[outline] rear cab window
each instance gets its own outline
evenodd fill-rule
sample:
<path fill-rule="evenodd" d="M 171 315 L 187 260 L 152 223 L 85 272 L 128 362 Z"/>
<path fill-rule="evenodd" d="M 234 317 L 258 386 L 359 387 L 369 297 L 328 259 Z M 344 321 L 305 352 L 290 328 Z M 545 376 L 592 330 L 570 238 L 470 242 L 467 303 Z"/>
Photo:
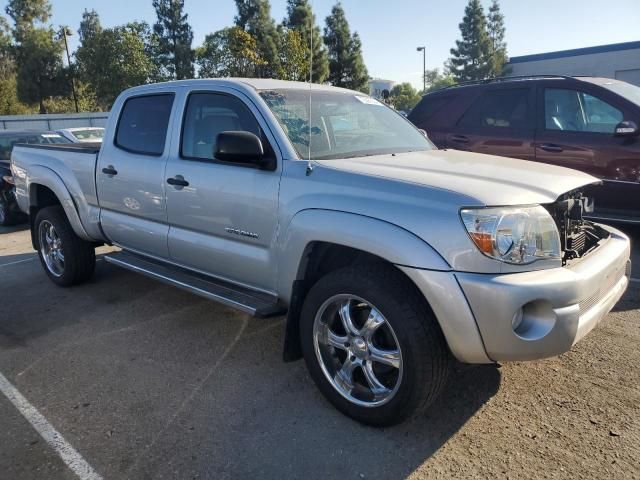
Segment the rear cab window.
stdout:
<path fill-rule="evenodd" d="M 132 153 L 155 156 L 159 156 L 163 154 L 165 146 L 170 116 L 174 99 L 174 94 L 170 93 L 153 94 L 128 98 L 123 105 L 118 122 L 115 139 L 115 145 L 119 148 Z"/>

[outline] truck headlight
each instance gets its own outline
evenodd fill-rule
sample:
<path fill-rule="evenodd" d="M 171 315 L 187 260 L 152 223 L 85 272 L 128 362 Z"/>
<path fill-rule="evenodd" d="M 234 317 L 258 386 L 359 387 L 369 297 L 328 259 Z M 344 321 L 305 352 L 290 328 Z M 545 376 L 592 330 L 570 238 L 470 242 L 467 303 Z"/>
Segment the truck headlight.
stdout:
<path fill-rule="evenodd" d="M 481 252 L 490 257 L 510 264 L 527 264 L 542 259 L 561 259 L 559 232 L 553 219 L 544 207 L 540 206 L 531 207 L 506 207 L 466 209 L 461 210 L 461 218 L 471 238 Z"/>

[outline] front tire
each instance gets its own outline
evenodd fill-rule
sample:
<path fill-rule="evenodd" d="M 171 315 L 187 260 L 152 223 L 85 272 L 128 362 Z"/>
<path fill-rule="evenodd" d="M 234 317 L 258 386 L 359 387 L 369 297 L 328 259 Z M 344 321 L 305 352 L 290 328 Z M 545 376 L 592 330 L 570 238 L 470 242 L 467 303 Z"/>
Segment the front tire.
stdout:
<path fill-rule="evenodd" d="M 343 413 L 363 423 L 376 426 L 387 426 L 396 424 L 423 410 L 432 403 L 444 386 L 450 363 L 450 355 L 442 333 L 426 302 L 408 280 L 393 267 L 383 264 L 367 264 L 344 268 L 330 273 L 313 285 L 306 298 L 301 313 L 301 340 L 304 357 L 311 376 L 325 397 Z"/>
<path fill-rule="evenodd" d="M 10 226 L 18 223 L 18 219 L 17 215 L 12 212 L 11 206 L 6 199 L 4 195 L 0 191 L 0 226 Z"/>
<path fill-rule="evenodd" d="M 95 267 L 95 249 L 92 243 L 83 240 L 76 235 L 68 221 L 61 206 L 54 206 L 41 209 L 36 216 L 34 226 L 38 248 L 38 254 L 42 265 L 50 279 L 59 286 L 67 287 L 85 282 L 92 277 Z"/>

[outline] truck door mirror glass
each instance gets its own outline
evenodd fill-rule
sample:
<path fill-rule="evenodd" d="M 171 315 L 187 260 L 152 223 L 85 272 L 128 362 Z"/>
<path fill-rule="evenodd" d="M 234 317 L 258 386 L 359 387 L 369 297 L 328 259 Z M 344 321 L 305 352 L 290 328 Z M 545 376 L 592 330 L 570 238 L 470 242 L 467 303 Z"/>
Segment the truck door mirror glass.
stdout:
<path fill-rule="evenodd" d="M 616 125 L 615 130 L 615 136 L 624 137 L 637 136 L 640 132 L 636 123 L 632 121 L 622 121 Z"/>
<path fill-rule="evenodd" d="M 261 140 L 255 134 L 245 131 L 226 131 L 218 134 L 216 140 L 214 151 L 214 157 L 219 160 L 230 162 L 246 164 L 252 164 L 263 167 L 264 151 Z"/>

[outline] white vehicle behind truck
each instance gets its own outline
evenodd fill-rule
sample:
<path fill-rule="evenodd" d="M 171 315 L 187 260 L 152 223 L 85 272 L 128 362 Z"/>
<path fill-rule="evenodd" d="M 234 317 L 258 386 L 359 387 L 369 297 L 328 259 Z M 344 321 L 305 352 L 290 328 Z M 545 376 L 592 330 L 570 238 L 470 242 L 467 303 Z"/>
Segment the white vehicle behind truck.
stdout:
<path fill-rule="evenodd" d="M 452 357 L 467 363 L 538 359 L 566 352 L 600 322 L 626 290 L 630 273 L 630 239 L 614 228 L 585 221 L 581 216 L 589 206 L 580 189 L 599 180 L 571 169 L 472 153 L 436 149 L 424 135 L 396 112 L 362 93 L 326 86 L 269 80 L 227 79 L 183 81 L 137 87 L 123 92 L 114 104 L 102 146 L 16 146 L 11 159 L 18 203 L 30 217 L 33 244 L 50 279 L 60 286 L 71 286 L 92 278 L 96 245 L 117 245 L 122 251 L 106 254 L 104 260 L 260 317 L 287 315 L 284 356 L 287 361 L 304 357 L 312 377 L 324 395 L 343 412 L 360 421 L 378 426 L 396 423 L 426 407 L 443 388 Z"/>

